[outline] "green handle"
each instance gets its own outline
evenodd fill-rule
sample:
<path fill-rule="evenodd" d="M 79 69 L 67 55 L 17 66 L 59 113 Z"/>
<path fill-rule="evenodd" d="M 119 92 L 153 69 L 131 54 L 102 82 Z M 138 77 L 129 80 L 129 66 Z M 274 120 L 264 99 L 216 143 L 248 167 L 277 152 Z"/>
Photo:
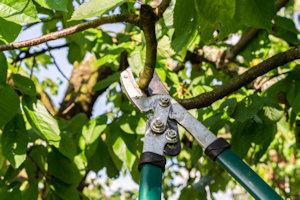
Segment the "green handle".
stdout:
<path fill-rule="evenodd" d="M 234 153 L 229 149 L 227 149 L 218 156 L 216 161 L 228 172 L 251 194 L 255 199 L 266 200 L 281 200 L 282 198 L 267 184 L 246 164 Z"/>
<path fill-rule="evenodd" d="M 163 172 L 161 168 L 150 164 L 144 164 L 141 169 L 140 189 L 139 190 L 139 200 L 160 200 L 161 198 L 162 177 Z"/>

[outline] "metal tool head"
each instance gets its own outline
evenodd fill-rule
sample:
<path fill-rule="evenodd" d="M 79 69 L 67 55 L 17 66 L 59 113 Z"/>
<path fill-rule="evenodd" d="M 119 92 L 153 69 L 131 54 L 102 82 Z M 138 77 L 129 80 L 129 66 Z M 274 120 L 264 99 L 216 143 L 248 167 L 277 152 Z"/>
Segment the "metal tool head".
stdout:
<path fill-rule="evenodd" d="M 120 82 L 121 80 L 122 89 L 132 103 L 142 112 L 146 112 L 152 109 L 155 106 L 155 102 L 158 98 L 162 98 L 154 95 L 168 95 L 168 92 L 166 88 L 156 73 L 155 72 L 152 79 L 150 82 L 147 93 L 146 95 L 138 86 L 135 80 L 131 69 L 129 68 L 128 68 L 122 72 Z"/>
<path fill-rule="evenodd" d="M 168 94 L 168 91 L 165 86 L 156 73 L 154 73 L 153 77 L 149 84 L 147 95 L 138 87 L 135 80 L 132 72 L 130 67 L 121 73 L 121 82 L 122 88 L 124 92 L 132 103 L 142 112 L 146 112 L 152 110 L 154 114 L 154 117 L 158 118 L 163 121 L 164 126 L 162 131 L 157 131 L 151 124 L 153 121 L 153 119 L 148 119 L 149 124 L 147 125 L 143 151 L 148 151 L 156 153 L 161 155 L 165 154 L 166 155 L 173 156 L 178 155 L 181 149 L 180 141 L 177 126 L 177 122 L 169 118 L 169 114 L 171 106 L 171 98 Z M 169 131 L 173 131 L 175 133 L 175 137 L 172 139 L 177 142 L 173 142 L 171 146 L 166 139 L 167 134 L 165 134 Z M 156 132 L 160 132 L 159 134 Z"/>
<path fill-rule="evenodd" d="M 160 79 L 158 75 L 154 71 L 153 77 L 150 82 L 148 88 L 148 92 L 151 97 L 151 95 L 162 94 L 168 94 L 168 91 L 164 84 Z"/>

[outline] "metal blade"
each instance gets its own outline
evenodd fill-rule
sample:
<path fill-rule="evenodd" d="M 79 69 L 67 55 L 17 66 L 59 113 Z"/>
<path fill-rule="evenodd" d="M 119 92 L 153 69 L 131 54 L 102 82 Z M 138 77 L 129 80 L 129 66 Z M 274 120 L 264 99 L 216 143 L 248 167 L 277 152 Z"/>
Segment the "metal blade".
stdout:
<path fill-rule="evenodd" d="M 148 89 L 149 96 L 151 96 L 157 94 L 168 94 L 168 90 L 167 89 L 156 73 L 157 72 L 154 72 L 153 77 L 149 84 Z"/>
<path fill-rule="evenodd" d="M 129 99 L 144 97 L 146 96 L 140 89 L 136 83 L 136 82 L 133 75 L 132 70 L 129 68 L 128 68 L 122 72 L 121 75 L 120 79 L 122 87 L 122 89 Z"/>

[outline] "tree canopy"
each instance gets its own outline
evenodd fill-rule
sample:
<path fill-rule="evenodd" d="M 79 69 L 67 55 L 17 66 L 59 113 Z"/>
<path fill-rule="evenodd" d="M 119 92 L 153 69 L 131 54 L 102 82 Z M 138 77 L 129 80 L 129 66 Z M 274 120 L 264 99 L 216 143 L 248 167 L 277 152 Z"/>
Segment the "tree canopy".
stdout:
<path fill-rule="evenodd" d="M 147 117 L 136 109 L 122 92 L 119 81 L 121 71 L 130 66 L 137 78 L 137 83 L 142 90 L 146 90 L 155 70 L 168 87 L 171 96 L 175 98 L 216 135 L 230 141 L 233 150 L 242 158 L 285 199 L 300 199 L 300 57 L 299 22 L 300 2 L 296 0 L 111 0 L 1 0 L 0 5 L 0 193 L 0 199 L 60 199 L 64 200 L 137 198 L 137 190 L 107 193 L 104 186 L 111 187 L 111 181 L 128 173 L 138 185 L 139 181 L 138 161 L 140 156 Z M 247 195 L 227 173 L 204 155 L 202 149 L 185 130 L 180 129 L 180 137 L 183 148 L 178 157 L 169 157 L 163 181 L 163 195 L 165 199 L 177 197 L 181 199 L 210 199 L 215 192 L 238 189 L 234 196 Z M 65 48 L 68 61 L 74 67 L 70 76 L 65 75 L 59 62 L 52 52 Z M 19 34 L 39 26 L 43 35 L 23 41 L 16 41 Z M 58 80 L 50 76 L 42 79 L 40 71 L 46 71 L 50 67 L 56 67 L 62 78 Z M 103 171 L 108 177 L 105 183 L 99 183 L 96 179 L 88 178 L 89 173 Z M 68 85 L 59 107 L 53 103 L 63 82 Z M 100 115 L 92 115 L 98 98 L 105 99 L 100 106 L 106 111 Z M 103 24 L 118 24 L 122 30 L 114 31 L 103 28 Z M 53 46 L 48 42 L 62 37 L 63 44 Z"/>

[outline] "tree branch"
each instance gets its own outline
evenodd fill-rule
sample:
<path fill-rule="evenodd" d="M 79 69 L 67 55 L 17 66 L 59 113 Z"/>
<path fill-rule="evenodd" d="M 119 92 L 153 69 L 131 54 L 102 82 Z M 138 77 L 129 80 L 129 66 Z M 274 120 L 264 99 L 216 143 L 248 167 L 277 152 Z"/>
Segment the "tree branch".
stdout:
<path fill-rule="evenodd" d="M 65 44 L 56 46 L 49 46 L 49 48 L 43 49 L 42 50 L 31 53 L 30 54 L 29 50 L 25 51 L 21 51 L 19 55 L 25 54 L 23 55 L 25 56 L 17 56 L 12 62 L 12 64 L 16 63 L 27 58 L 36 57 L 42 54 L 52 50 L 68 47 L 68 43 Z"/>
<path fill-rule="evenodd" d="M 51 52 L 51 50 L 48 51 L 48 52 L 53 61 L 53 65 L 54 64 L 56 68 L 66 81 L 68 82 L 70 80 L 68 78 L 60 68 L 53 55 Z M 46 46 L 47 46 L 49 50 L 50 48 L 50 47 L 46 41 Z"/>
<path fill-rule="evenodd" d="M 171 2 L 171 0 L 163 0 L 159 6 L 156 10 L 155 12 L 156 12 L 157 17 L 160 17 L 158 18 L 162 17 L 163 14 L 169 6 Z"/>
<path fill-rule="evenodd" d="M 146 44 L 146 55 L 144 68 L 139 75 L 139 79 L 137 83 L 139 87 L 143 90 L 146 90 L 153 76 L 154 70 L 156 64 L 157 50 L 157 43 L 155 31 L 155 22 L 157 21 L 157 17 L 153 10 L 150 6 L 146 5 L 142 5 L 141 7 L 140 16 L 140 24 L 145 36 Z"/>
<path fill-rule="evenodd" d="M 258 33 L 260 30 L 261 29 L 251 28 L 243 34 L 243 35 L 236 45 L 233 46 L 223 53 L 221 57 L 218 66 L 219 64 L 219 68 L 224 68 L 226 64 L 234 59 L 247 45 Z M 289 2 L 289 0 L 277 0 L 275 4 L 275 11 L 277 12 Z"/>
<path fill-rule="evenodd" d="M 251 68 L 242 74 L 236 77 L 230 82 L 224 85 L 215 88 L 213 91 L 204 93 L 192 98 L 186 99 L 179 99 L 178 102 L 188 109 L 207 107 L 216 101 L 224 97 L 246 85 L 254 80 L 258 77 L 265 74 L 271 70 L 297 59 L 300 59 L 300 48 L 299 46 L 271 57 L 270 58 Z"/>
<path fill-rule="evenodd" d="M 134 24 L 138 26 L 139 24 L 139 19 L 137 15 L 131 14 L 117 14 L 119 15 L 108 16 L 97 19 L 87 22 L 82 23 L 74 26 L 44 35 L 37 38 L 32 39 L 19 42 L 14 42 L 9 44 L 1 45 L 0 46 L 0 51 L 3 51 L 16 49 L 37 45 L 53 40 L 60 38 L 79 32 L 83 31 L 90 28 L 94 28 L 100 25 L 109 23 L 113 23 L 126 22 Z"/>

